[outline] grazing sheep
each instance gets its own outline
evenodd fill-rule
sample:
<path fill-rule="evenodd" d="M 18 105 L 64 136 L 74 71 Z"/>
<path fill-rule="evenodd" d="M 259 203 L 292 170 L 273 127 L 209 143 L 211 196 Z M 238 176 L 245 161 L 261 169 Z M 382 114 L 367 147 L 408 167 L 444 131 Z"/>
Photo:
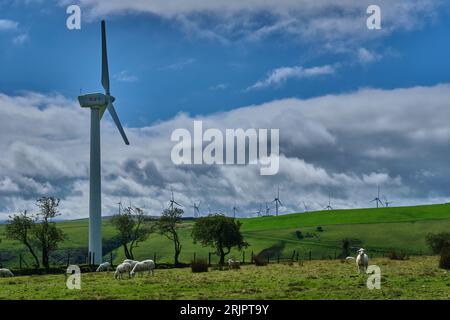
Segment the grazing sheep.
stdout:
<path fill-rule="evenodd" d="M 368 257 L 365 253 L 365 251 L 362 247 L 358 250 L 358 254 L 356 258 L 356 264 L 358 269 L 358 273 L 366 273 L 366 271 L 368 267 Z"/>
<path fill-rule="evenodd" d="M 229 270 L 234 269 L 240 269 L 240 262 L 236 260 L 229 259 L 228 262 Z"/>
<path fill-rule="evenodd" d="M 117 266 L 114 276 L 115 276 L 115 279 L 122 279 L 122 274 L 127 272 L 130 278 L 131 264 L 127 263 L 122 263 Z"/>
<path fill-rule="evenodd" d="M 135 268 L 134 267 L 139 261 L 128 259 L 127 259 L 122 262 L 124 263 L 129 263 L 131 265 L 131 269 Z"/>
<path fill-rule="evenodd" d="M 148 273 L 154 275 L 155 264 L 153 260 L 144 260 L 144 261 L 136 263 L 131 272 L 131 276 L 134 277 L 136 274 L 137 273 L 141 272 L 142 274 L 146 271 L 148 271 Z"/>
<path fill-rule="evenodd" d="M 3 277 L 14 277 L 14 275 L 9 269 L 3 268 L 1 269 L 0 270 L 0 278 Z"/>
<path fill-rule="evenodd" d="M 109 271 L 111 267 L 111 264 L 108 262 L 103 262 L 105 263 L 101 263 L 96 270 L 96 272 Z"/>

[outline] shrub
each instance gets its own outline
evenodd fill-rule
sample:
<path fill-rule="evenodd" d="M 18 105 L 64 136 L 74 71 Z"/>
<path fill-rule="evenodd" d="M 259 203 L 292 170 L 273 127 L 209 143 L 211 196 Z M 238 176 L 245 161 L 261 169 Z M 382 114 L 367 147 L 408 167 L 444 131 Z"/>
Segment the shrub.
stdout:
<path fill-rule="evenodd" d="M 446 232 L 442 232 L 442 233 L 435 234 L 431 234 L 431 233 L 426 236 L 426 241 L 429 246 L 432 250 L 434 254 L 440 254 L 444 248 L 450 248 L 450 233 Z"/>
<path fill-rule="evenodd" d="M 256 266 L 266 266 L 267 264 L 267 260 L 264 256 L 258 255 L 254 257 L 254 262 Z"/>
<path fill-rule="evenodd" d="M 316 229 L 316 231 L 321 232 L 323 232 L 324 231 L 322 227 L 320 226 L 319 225 Z"/>
<path fill-rule="evenodd" d="M 198 260 L 192 261 L 191 265 L 191 269 L 193 273 L 208 272 L 208 263 L 206 259 L 196 259 Z"/>
<path fill-rule="evenodd" d="M 304 237 L 301 231 L 300 230 L 296 230 L 296 232 L 295 233 L 298 239 L 302 240 Z"/>
<path fill-rule="evenodd" d="M 409 258 L 409 257 L 406 252 L 402 251 L 396 252 L 398 251 L 392 250 L 388 253 L 388 258 L 391 260 L 408 260 Z"/>
<path fill-rule="evenodd" d="M 441 253 L 439 264 L 439 267 L 443 269 L 450 269 L 450 248 L 444 248 Z"/>

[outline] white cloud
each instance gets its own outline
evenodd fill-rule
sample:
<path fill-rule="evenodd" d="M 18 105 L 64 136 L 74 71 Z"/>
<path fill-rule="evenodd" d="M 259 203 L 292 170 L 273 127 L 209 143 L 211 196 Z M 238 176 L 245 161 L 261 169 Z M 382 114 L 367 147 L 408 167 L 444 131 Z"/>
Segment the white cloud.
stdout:
<path fill-rule="evenodd" d="M 280 172 L 274 177 L 261 177 L 258 166 L 174 166 L 170 160 L 170 152 L 173 145 L 169 137 L 175 128 L 185 128 L 192 130 L 193 118 L 182 113 L 172 119 L 142 128 L 125 128 L 132 145 L 125 146 L 113 123 L 106 116 L 102 124 L 102 152 L 103 208 L 104 214 L 113 214 L 120 198 L 145 207 L 150 214 L 158 214 L 167 203 L 172 185 L 178 202 L 187 207 L 195 200 L 203 202 L 202 213 L 210 205 L 212 209 L 231 213 L 230 203 L 236 202 L 242 213 L 253 212 L 260 204 L 272 199 L 280 183 L 284 213 L 301 209 L 300 201 L 304 201 L 313 209 L 318 209 L 328 202 L 328 194 L 332 193 L 332 205 L 337 208 L 369 206 L 378 184 L 386 195 L 398 205 L 446 201 L 450 190 L 447 147 L 450 142 L 450 133 L 448 129 L 450 85 L 389 90 L 363 89 L 349 94 L 331 95 L 306 100 L 284 99 L 196 118 L 204 121 L 205 128 L 279 128 L 281 145 Z M 34 209 L 34 199 L 41 195 L 61 196 L 64 218 L 87 217 L 88 206 L 89 138 L 89 112 L 79 107 L 77 102 L 58 95 L 24 93 L 17 96 L 0 95 L 0 208 L 0 220 L 18 209 Z"/>
<path fill-rule="evenodd" d="M 297 39 L 316 42 L 342 41 L 351 42 L 360 41 L 364 39 L 371 39 L 388 34 L 396 30 L 413 30 L 436 18 L 440 9 L 448 4 L 440 0 L 379 0 L 376 4 L 382 8 L 383 30 L 374 33 L 366 29 L 366 9 L 374 1 L 366 0 L 357 1 L 351 0 L 334 1 L 330 0 L 280 0 L 276 1 L 258 0 L 226 0 L 221 1 L 201 0 L 154 0 L 150 1 L 134 0 L 125 1 L 121 0 L 79 0 L 80 4 L 88 10 L 87 14 L 93 17 L 139 13 L 147 13 L 178 21 L 186 30 L 188 34 L 196 33 L 202 37 L 217 40 L 224 43 L 236 39 L 258 39 L 276 33 L 287 35 L 293 42 Z"/>
<path fill-rule="evenodd" d="M 25 43 L 25 42 L 29 40 L 29 35 L 24 33 L 14 37 L 12 40 L 13 44 L 17 45 L 21 45 Z"/>
<path fill-rule="evenodd" d="M 129 82 L 131 83 L 136 82 L 140 79 L 137 76 L 131 75 L 128 71 L 124 70 L 114 75 L 113 74 L 113 79 L 120 82 Z"/>
<path fill-rule="evenodd" d="M 18 22 L 6 19 L 0 19 L 0 31 L 4 31 L 17 30 L 19 23 Z"/>
<path fill-rule="evenodd" d="M 324 66 L 313 67 L 309 68 L 305 68 L 301 66 L 287 67 L 283 67 L 272 70 L 268 75 L 266 79 L 260 80 L 246 90 L 265 88 L 271 86 L 278 86 L 284 83 L 289 79 L 295 78 L 299 79 L 306 78 L 312 78 L 325 75 L 330 75 L 335 73 L 335 67 L 330 65 L 326 65 Z"/>

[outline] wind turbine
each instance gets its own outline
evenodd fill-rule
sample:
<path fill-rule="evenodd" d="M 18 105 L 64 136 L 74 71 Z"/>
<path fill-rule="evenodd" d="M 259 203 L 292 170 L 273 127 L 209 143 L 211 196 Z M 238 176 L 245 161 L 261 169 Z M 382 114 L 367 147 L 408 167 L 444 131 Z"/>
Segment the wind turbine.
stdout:
<path fill-rule="evenodd" d="M 276 210 L 276 216 L 278 216 L 279 206 L 280 204 L 282 207 L 282 204 L 279 198 L 280 198 L 279 193 L 279 185 L 278 187 L 278 191 L 277 195 L 273 201 L 271 202 L 275 202 Z"/>
<path fill-rule="evenodd" d="M 381 206 L 385 206 L 384 205 L 380 198 L 380 188 L 378 185 L 378 195 L 372 200 L 369 202 L 374 202 L 375 200 L 376 204 L 376 207 L 379 208 L 379 204 L 381 204 Z"/>
<path fill-rule="evenodd" d="M 394 203 L 392 201 L 388 201 L 387 197 L 384 195 L 383 196 L 383 197 L 385 201 L 384 202 L 386 207 L 389 207 L 389 203 L 390 204 Z"/>
<path fill-rule="evenodd" d="M 269 216 L 270 214 L 270 208 L 267 202 L 266 203 L 266 209 L 265 207 L 266 216 Z"/>
<path fill-rule="evenodd" d="M 234 218 L 236 218 L 236 214 L 238 211 L 239 210 L 237 206 L 236 208 L 236 204 L 235 204 L 232 209 L 233 210 L 233 214 Z"/>
<path fill-rule="evenodd" d="M 194 213 L 194 217 L 199 217 L 200 215 L 200 213 L 199 208 L 201 203 L 200 201 L 197 205 L 194 201 L 192 208 L 193 206 Z"/>
<path fill-rule="evenodd" d="M 260 217 L 262 212 L 262 205 L 260 205 L 260 207 L 258 211 L 256 211 L 257 216 Z"/>
<path fill-rule="evenodd" d="M 304 201 L 303 200 L 303 204 L 305 209 L 305 213 L 309 212 L 309 209 Z"/>
<path fill-rule="evenodd" d="M 329 195 L 329 200 L 328 205 L 323 208 L 326 210 L 333 210 L 333 207 L 331 205 L 331 195 Z"/>
<path fill-rule="evenodd" d="M 98 264 L 102 262 L 101 204 L 101 162 L 100 139 L 100 122 L 105 111 L 108 110 L 120 133 L 126 145 L 130 145 L 113 105 L 115 99 L 110 93 L 110 85 L 107 54 L 106 35 L 105 21 L 101 21 L 101 27 L 102 49 L 102 75 L 101 82 L 106 94 L 97 93 L 81 95 L 77 98 L 82 108 L 91 108 L 90 141 L 90 178 L 89 201 L 89 253 L 94 264 Z"/>
<path fill-rule="evenodd" d="M 174 194 L 172 186 L 171 189 L 171 199 L 169 203 L 170 203 L 169 207 L 172 212 L 174 208 L 174 205 L 176 205 L 180 207 L 182 207 L 181 205 L 174 200 Z"/>
<path fill-rule="evenodd" d="M 120 198 L 120 201 L 117 203 L 119 207 L 119 216 L 121 214 L 122 208 L 122 202 Z"/>

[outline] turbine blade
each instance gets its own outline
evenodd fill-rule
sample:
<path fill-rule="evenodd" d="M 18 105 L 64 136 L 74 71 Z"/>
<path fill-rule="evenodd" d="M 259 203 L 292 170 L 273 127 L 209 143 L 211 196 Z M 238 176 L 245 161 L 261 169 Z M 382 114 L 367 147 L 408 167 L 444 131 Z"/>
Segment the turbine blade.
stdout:
<path fill-rule="evenodd" d="M 112 103 L 109 103 L 108 108 L 109 113 L 110 111 L 111 116 L 117 127 L 126 145 L 128 145 L 130 144 L 128 139 L 125 133 L 117 114 L 114 107 Z"/>
<path fill-rule="evenodd" d="M 106 29 L 105 22 L 103 19 L 101 23 L 102 41 L 102 86 L 103 86 L 108 96 L 110 93 L 110 83 L 109 76 L 108 59 L 107 54 L 106 33 Z"/>

